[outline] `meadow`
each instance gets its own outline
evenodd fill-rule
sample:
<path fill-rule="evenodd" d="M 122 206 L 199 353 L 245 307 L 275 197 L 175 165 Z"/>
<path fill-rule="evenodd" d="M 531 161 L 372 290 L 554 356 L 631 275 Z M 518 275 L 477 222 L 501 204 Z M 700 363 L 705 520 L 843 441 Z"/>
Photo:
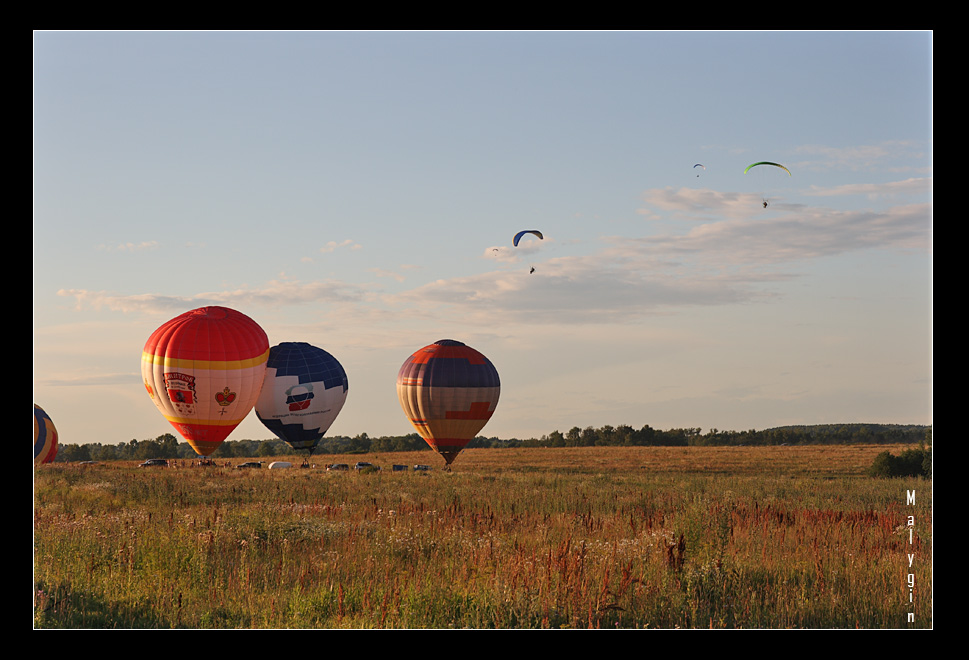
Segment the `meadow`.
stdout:
<path fill-rule="evenodd" d="M 51 464 L 34 468 L 34 628 L 390 629 L 885 628 L 931 628 L 932 505 L 930 479 L 873 479 L 864 474 L 876 455 L 886 449 L 897 454 L 910 446 L 829 445 L 778 447 L 658 447 L 464 450 L 448 473 L 437 455 L 427 452 L 313 457 L 313 468 L 280 470 L 209 467 L 138 468 L 133 461 L 95 465 Z M 325 463 L 368 461 L 384 468 L 377 472 L 326 472 Z M 394 464 L 431 464 L 431 472 L 392 472 Z M 908 490 L 916 491 L 915 506 L 905 504 Z"/>

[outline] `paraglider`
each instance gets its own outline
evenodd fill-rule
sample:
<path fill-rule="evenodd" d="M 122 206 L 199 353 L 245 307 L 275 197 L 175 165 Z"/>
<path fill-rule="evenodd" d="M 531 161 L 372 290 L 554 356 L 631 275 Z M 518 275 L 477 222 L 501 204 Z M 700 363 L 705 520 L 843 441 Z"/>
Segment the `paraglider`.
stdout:
<path fill-rule="evenodd" d="M 783 165 L 777 163 L 765 161 L 756 162 L 748 166 L 744 169 L 744 174 L 747 174 L 749 170 L 755 167 L 760 166 L 771 166 L 780 168 L 787 172 L 790 177 L 792 173 Z"/>
<path fill-rule="evenodd" d="M 146 390 L 160 412 L 187 441 L 200 456 L 209 456 L 249 413 L 258 398 L 263 383 L 269 351 L 268 337 L 261 327 L 248 316 L 227 307 L 209 306 L 185 312 L 162 325 L 148 338 L 142 353 L 142 376 Z"/>
<path fill-rule="evenodd" d="M 397 393 L 404 413 L 427 443 L 443 457 L 448 468 L 462 449 L 471 441 L 490 419 L 495 410 L 500 395 L 500 380 L 496 369 L 484 355 L 459 341 L 445 339 L 426 346 L 412 354 L 401 366 L 397 379 Z"/>
<path fill-rule="evenodd" d="M 269 430 L 296 450 L 306 450 L 310 454 L 335 420 L 345 403 L 348 391 L 348 380 L 345 370 L 337 359 L 324 350 L 304 342 L 284 342 L 270 348 L 264 384 L 255 406 L 257 417 Z"/>
<path fill-rule="evenodd" d="M 745 175 L 754 168 L 762 166 L 778 168 L 786 172 L 790 176 L 792 176 L 790 170 L 782 164 L 768 161 L 762 161 L 749 164 L 744 171 Z M 768 200 L 765 195 L 762 201 L 763 208 L 767 208 L 769 204 Z"/>
<path fill-rule="evenodd" d="M 56 457 L 58 446 L 58 434 L 52 421 L 45 411 L 39 406 L 34 403 L 34 464 L 51 463 Z"/>
<path fill-rule="evenodd" d="M 526 234 L 532 234 L 536 236 L 541 240 L 544 238 L 542 232 L 535 230 L 525 230 L 517 233 L 514 238 L 513 243 L 514 246 L 517 247 L 521 238 Z"/>
<path fill-rule="evenodd" d="M 694 171 L 697 167 L 699 167 L 703 170 L 707 169 L 701 164 L 698 163 L 693 166 Z M 699 173 L 695 175 L 698 177 L 701 175 Z"/>

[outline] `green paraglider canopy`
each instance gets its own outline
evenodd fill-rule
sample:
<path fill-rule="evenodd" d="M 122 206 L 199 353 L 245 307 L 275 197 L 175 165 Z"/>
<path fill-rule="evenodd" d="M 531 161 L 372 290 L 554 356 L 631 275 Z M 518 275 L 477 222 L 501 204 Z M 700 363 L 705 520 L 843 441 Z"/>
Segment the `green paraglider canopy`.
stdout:
<path fill-rule="evenodd" d="M 763 165 L 777 167 L 782 169 L 788 173 L 791 177 L 791 172 L 784 166 L 778 163 L 765 161 L 756 162 L 748 166 L 744 171 L 745 174 L 750 170 L 755 167 Z"/>

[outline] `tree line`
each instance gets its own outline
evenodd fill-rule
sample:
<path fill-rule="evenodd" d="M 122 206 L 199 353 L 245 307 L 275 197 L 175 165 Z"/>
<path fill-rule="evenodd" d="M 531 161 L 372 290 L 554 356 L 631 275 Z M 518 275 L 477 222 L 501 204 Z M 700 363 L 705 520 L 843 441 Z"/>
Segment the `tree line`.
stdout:
<path fill-rule="evenodd" d="M 763 430 L 727 431 L 712 429 L 705 433 L 699 428 L 652 429 L 648 424 L 638 429 L 627 425 L 578 428 L 574 427 L 563 433 L 557 430 L 538 438 L 520 439 L 477 436 L 467 447 L 476 448 L 628 446 L 747 446 L 826 444 L 915 444 L 931 447 L 931 425 L 842 424 L 787 426 Z M 156 438 L 111 444 L 92 443 L 80 445 L 60 444 L 55 462 L 167 459 L 195 459 L 197 455 L 187 442 L 181 442 L 172 434 L 164 434 Z M 322 438 L 312 455 L 423 451 L 430 451 L 429 445 L 416 433 L 400 436 L 371 437 L 363 433 L 353 437 L 337 436 Z M 272 439 L 225 440 L 211 457 L 217 459 L 284 456 L 297 453 L 282 440 Z"/>

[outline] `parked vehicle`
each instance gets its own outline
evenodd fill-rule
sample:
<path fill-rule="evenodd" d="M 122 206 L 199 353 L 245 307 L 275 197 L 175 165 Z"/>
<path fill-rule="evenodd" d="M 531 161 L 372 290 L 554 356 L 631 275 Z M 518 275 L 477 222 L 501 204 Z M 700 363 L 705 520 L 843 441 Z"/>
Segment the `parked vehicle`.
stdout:
<path fill-rule="evenodd" d="M 354 469 L 360 471 L 364 470 L 375 471 L 380 469 L 379 466 L 376 466 L 371 463 L 367 462 L 359 462 L 355 464 Z"/>
<path fill-rule="evenodd" d="M 138 467 L 168 467 L 168 461 L 165 459 L 149 459 L 138 465 Z"/>
<path fill-rule="evenodd" d="M 285 461 L 274 461 L 267 467 L 270 469 L 283 469 L 292 467 L 292 463 Z"/>
<path fill-rule="evenodd" d="M 238 469 L 261 468 L 262 466 L 260 462 L 246 462 L 235 467 Z"/>
<path fill-rule="evenodd" d="M 332 464 L 327 466 L 326 471 L 345 471 L 349 470 L 348 464 Z"/>
<path fill-rule="evenodd" d="M 407 467 L 409 466 L 396 464 L 392 466 L 392 470 L 396 472 L 397 471 L 406 471 L 410 468 Z"/>
<path fill-rule="evenodd" d="M 416 471 L 431 471 L 432 468 L 430 466 L 421 464 L 416 464 L 413 469 Z"/>

